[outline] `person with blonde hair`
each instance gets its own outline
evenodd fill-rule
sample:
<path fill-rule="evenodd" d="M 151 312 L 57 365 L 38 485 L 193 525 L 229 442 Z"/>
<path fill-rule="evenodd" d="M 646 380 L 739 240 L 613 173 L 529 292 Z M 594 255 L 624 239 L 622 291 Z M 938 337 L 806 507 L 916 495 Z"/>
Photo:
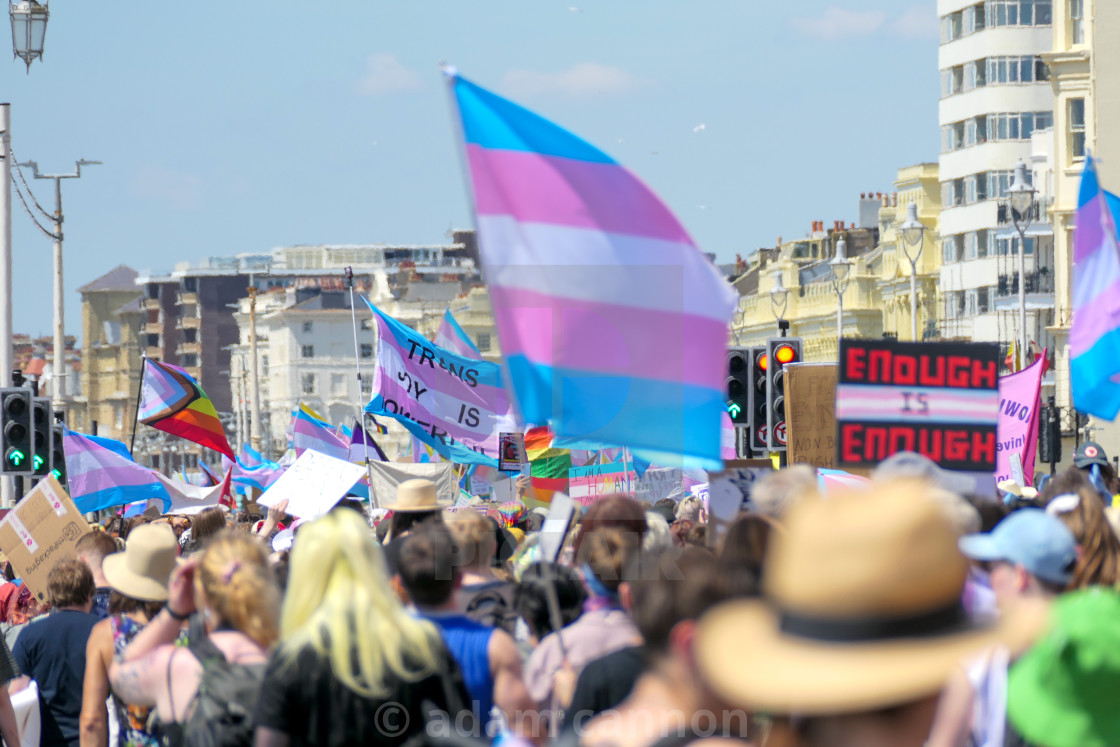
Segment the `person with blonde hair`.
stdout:
<path fill-rule="evenodd" d="M 433 624 L 408 613 L 389 587 L 385 558 L 362 517 L 351 511 L 336 511 L 302 527 L 291 552 L 288 589 L 281 615 L 280 644 L 270 657 L 256 713 L 256 744 L 266 746 L 297 744 L 400 744 L 425 731 L 425 720 L 421 705 L 426 700 L 449 715 L 452 721 L 468 706 L 469 698 L 458 671 Z"/>
<path fill-rule="evenodd" d="M 1108 520 L 1103 504 L 1096 490 L 1087 484 L 1074 491 L 1054 496 L 1046 505 L 1046 512 L 1056 517 L 1071 530 L 1080 549 L 1078 562 L 1067 587 L 1067 591 L 1093 586 L 1116 587 L 1120 581 L 1120 541 Z"/>
<path fill-rule="evenodd" d="M 278 637 L 279 592 L 262 547 L 250 537 L 228 531 L 211 538 L 204 552 L 178 566 L 170 576 L 167 603 L 124 651 L 123 661 L 115 661 L 110 668 L 110 683 L 117 698 L 134 705 L 156 705 L 160 729 L 169 744 L 181 744 L 201 724 L 192 718 L 201 704 L 211 705 L 202 686 L 209 666 L 222 659 L 239 678 L 256 679 L 255 696 L 264 673 L 269 648 Z M 256 702 L 229 703 L 227 731 L 244 733 L 246 741 L 251 735 L 249 719 Z M 182 625 L 196 609 L 201 611 L 205 635 L 192 635 L 187 647 L 175 646 Z"/>

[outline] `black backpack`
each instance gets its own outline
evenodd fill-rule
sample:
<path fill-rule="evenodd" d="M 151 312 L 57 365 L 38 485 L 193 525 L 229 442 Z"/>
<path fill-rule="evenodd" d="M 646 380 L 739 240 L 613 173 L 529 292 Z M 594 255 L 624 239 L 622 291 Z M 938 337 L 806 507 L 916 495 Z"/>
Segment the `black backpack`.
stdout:
<path fill-rule="evenodd" d="M 512 603 L 514 585 L 506 582 L 492 582 L 474 587 L 465 587 L 461 590 L 473 594 L 466 605 L 464 614 L 471 619 L 489 626 L 502 629 L 514 636 L 518 614 Z"/>
<path fill-rule="evenodd" d="M 196 747 L 238 747 L 252 744 L 254 733 L 253 718 L 267 665 L 263 663 L 248 665 L 230 663 L 206 635 L 191 638 L 188 648 L 203 666 L 198 692 L 191 704 L 183 726 L 184 745 Z"/>

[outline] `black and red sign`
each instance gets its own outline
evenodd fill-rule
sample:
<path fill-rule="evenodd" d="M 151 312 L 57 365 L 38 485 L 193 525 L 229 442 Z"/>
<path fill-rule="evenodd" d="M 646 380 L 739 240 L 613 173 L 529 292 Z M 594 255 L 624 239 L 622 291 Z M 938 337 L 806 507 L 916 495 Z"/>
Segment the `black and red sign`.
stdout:
<path fill-rule="evenodd" d="M 990 472 L 996 469 L 996 432 L 999 402 L 998 385 L 999 349 L 996 343 L 905 343 L 888 340 L 843 339 L 841 343 L 836 405 L 838 460 L 843 465 L 873 467 L 898 451 L 912 451 L 925 455 L 945 469 Z"/>

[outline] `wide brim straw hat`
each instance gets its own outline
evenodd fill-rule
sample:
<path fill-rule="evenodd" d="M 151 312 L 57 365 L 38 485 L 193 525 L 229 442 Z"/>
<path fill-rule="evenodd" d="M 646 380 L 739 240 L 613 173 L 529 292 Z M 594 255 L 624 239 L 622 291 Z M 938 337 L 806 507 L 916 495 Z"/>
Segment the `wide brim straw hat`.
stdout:
<path fill-rule="evenodd" d="M 714 692 L 733 705 L 771 713 L 817 715 L 861 712 L 910 702 L 940 691 L 952 673 L 971 656 L 998 642 L 1021 651 L 1045 626 L 1045 608 L 1033 605 L 1008 611 L 999 622 L 982 628 L 969 619 L 960 603 L 968 564 L 957 548 L 957 534 L 921 483 L 880 484 L 870 493 L 796 502 L 789 512 L 786 532 L 774 534 L 767 558 L 763 600 L 727 602 L 704 616 L 697 627 L 695 650 L 702 676 Z"/>
<path fill-rule="evenodd" d="M 435 483 L 427 479 L 417 478 L 401 482 L 397 487 L 395 503 L 383 507 L 394 512 L 420 512 L 437 511 L 448 507 L 452 503 L 439 500 Z"/>
<path fill-rule="evenodd" d="M 130 532 L 124 551 L 106 556 L 102 567 L 104 575 L 111 588 L 126 596 L 143 601 L 166 601 L 168 597 L 168 586 L 169 578 L 178 561 L 178 542 L 173 531 L 168 525 L 150 523 L 138 527 Z"/>

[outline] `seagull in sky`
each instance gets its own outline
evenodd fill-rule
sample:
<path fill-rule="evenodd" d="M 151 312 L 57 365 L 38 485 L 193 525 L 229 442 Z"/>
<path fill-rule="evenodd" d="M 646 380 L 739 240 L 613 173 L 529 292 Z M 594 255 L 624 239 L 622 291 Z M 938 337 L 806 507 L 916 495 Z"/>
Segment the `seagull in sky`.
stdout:
<path fill-rule="evenodd" d="M 698 133 L 706 130 L 706 124 L 701 123 L 693 128 L 693 133 Z"/>

